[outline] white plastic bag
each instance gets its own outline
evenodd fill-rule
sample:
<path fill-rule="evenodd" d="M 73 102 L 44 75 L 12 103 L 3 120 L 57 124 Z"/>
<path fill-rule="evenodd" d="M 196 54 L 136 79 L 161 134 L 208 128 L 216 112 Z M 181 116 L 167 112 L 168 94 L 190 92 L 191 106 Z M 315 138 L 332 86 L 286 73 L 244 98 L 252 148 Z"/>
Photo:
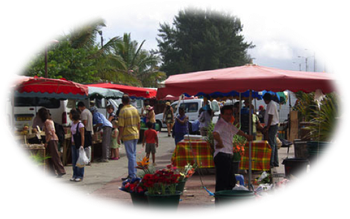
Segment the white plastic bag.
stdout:
<path fill-rule="evenodd" d="M 76 165 L 77 167 L 82 168 L 89 163 L 89 160 L 87 156 L 86 155 L 84 148 L 80 147 L 79 150 L 79 155 Z"/>
<path fill-rule="evenodd" d="M 245 187 L 241 185 L 237 185 L 231 190 L 241 190 L 248 191 L 250 190 Z"/>

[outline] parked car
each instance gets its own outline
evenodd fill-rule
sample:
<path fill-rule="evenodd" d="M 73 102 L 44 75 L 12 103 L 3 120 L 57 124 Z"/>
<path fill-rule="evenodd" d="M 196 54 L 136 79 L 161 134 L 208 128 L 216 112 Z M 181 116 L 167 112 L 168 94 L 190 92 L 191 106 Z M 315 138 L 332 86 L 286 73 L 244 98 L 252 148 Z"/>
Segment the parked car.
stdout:
<path fill-rule="evenodd" d="M 40 108 L 44 107 L 50 111 L 51 117 L 53 121 L 60 124 L 64 126 L 68 126 L 71 122 L 69 118 L 68 114 L 71 108 L 68 107 L 68 100 L 61 100 L 52 98 L 22 97 L 16 97 L 14 100 L 14 127 L 18 130 L 22 130 L 25 125 L 32 126 L 33 120 Z"/>
<path fill-rule="evenodd" d="M 175 118 L 179 113 L 178 110 L 179 106 L 184 107 L 185 109 L 185 114 L 189 117 L 189 121 L 192 122 L 198 120 L 199 115 L 199 111 L 202 107 L 203 105 L 203 99 L 189 99 L 185 100 L 179 101 L 172 102 L 171 106 L 173 109 Z M 218 117 L 220 113 L 220 108 L 216 100 L 210 102 L 211 108 L 214 112 L 214 116 L 212 120 L 213 123 L 217 123 Z M 163 113 L 161 113 L 156 115 L 156 123 L 157 123 L 159 127 L 166 128 L 166 125 L 163 120 Z"/>

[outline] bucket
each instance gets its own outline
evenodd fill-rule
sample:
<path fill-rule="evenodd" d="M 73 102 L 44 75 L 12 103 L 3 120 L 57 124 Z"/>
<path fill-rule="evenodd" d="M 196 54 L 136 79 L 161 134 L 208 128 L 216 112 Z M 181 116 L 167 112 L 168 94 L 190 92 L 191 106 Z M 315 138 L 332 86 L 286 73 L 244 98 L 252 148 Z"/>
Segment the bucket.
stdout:
<path fill-rule="evenodd" d="M 134 193 L 130 193 L 131 198 L 134 206 L 147 206 L 148 204 L 148 200 L 146 195 L 144 194 Z"/>
<path fill-rule="evenodd" d="M 180 195 L 183 193 L 179 191 L 176 191 L 175 194 L 170 195 L 170 194 L 161 195 L 155 194 L 149 194 L 147 191 L 145 194 L 147 197 L 149 206 L 157 207 L 170 208 L 177 208 L 179 204 L 180 199 Z"/>
<path fill-rule="evenodd" d="M 155 130 L 157 131 L 161 131 L 159 124 L 160 123 L 155 123 Z"/>
<path fill-rule="evenodd" d="M 221 190 L 223 191 L 218 191 L 214 193 L 215 200 L 215 204 L 217 205 L 238 203 L 242 203 L 242 201 L 251 200 L 252 200 L 256 197 L 255 196 L 253 191 L 241 190 Z"/>
<path fill-rule="evenodd" d="M 294 175 L 294 176 L 298 175 L 299 171 L 305 173 L 309 164 L 309 160 L 305 159 L 295 158 L 290 158 L 288 159 L 284 159 L 282 163 L 284 166 L 285 164 L 285 175 L 288 179 L 290 176 L 290 175 Z"/>

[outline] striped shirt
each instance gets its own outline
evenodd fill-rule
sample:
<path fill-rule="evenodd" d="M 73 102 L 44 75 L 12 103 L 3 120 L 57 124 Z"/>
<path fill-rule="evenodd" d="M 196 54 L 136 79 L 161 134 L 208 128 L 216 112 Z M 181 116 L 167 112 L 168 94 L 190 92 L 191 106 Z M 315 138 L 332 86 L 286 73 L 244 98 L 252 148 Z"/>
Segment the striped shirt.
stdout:
<path fill-rule="evenodd" d="M 118 120 L 119 127 L 123 127 L 123 133 L 121 133 L 121 139 L 124 141 L 139 139 L 139 131 L 138 127 L 140 123 L 140 117 L 138 112 L 136 108 L 131 105 L 126 105 L 121 109 Z"/>

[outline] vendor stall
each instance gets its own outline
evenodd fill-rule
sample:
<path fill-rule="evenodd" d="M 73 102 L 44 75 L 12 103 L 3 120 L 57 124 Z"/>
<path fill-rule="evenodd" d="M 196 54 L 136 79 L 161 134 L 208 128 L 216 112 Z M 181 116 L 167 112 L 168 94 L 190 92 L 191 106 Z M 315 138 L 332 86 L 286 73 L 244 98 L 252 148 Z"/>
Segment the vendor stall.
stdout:
<path fill-rule="evenodd" d="M 157 98 L 162 99 L 168 95 L 179 96 L 183 94 L 191 96 L 200 95 L 209 96 L 218 92 L 228 95 L 231 92 L 236 91 L 242 94 L 243 93 L 249 91 L 249 102 L 252 100 L 253 92 L 265 90 L 277 92 L 288 90 L 295 92 L 297 91 L 310 92 L 320 89 L 323 93 L 327 93 L 335 91 L 335 86 L 332 84 L 334 80 L 331 74 L 316 72 L 306 72 L 285 70 L 254 65 L 248 65 L 212 70 L 173 75 L 159 85 L 161 85 L 157 92 Z M 250 141 L 248 150 L 249 158 L 249 182 L 251 182 L 251 163 L 252 159 L 251 154 L 251 143 Z M 251 118 L 251 110 L 249 110 L 249 118 Z M 248 125 L 251 125 L 250 120 Z"/>
<path fill-rule="evenodd" d="M 213 157 L 213 153 L 211 148 L 207 141 L 199 140 L 182 140 L 177 144 L 172 156 L 171 160 L 173 165 L 179 167 L 183 167 L 187 165 L 189 163 L 193 164 L 196 163 L 199 169 L 200 168 L 213 168 L 214 166 Z"/>
<path fill-rule="evenodd" d="M 88 87 L 84 85 L 63 79 L 53 79 L 40 77 L 31 77 L 20 80 L 15 83 L 14 92 L 14 97 L 33 97 L 44 98 L 67 99 L 75 99 L 82 100 L 88 98 Z M 62 164 L 66 166 L 70 151 L 71 133 L 65 133 L 65 138 L 62 145 L 63 149 L 62 158 Z M 31 133 L 30 129 L 29 132 L 25 131 L 19 135 L 16 135 L 16 139 L 20 140 L 23 139 L 23 143 L 26 145 L 28 140 L 36 137 L 39 139 L 46 134 L 42 132 L 35 134 Z M 45 152 L 45 148 L 41 149 Z"/>

